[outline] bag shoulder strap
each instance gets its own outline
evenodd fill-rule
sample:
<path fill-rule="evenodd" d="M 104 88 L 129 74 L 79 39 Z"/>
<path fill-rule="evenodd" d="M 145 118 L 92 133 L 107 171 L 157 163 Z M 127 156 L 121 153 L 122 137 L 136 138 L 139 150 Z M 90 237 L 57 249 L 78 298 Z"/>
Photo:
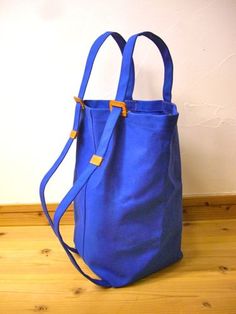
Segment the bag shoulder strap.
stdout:
<path fill-rule="evenodd" d="M 45 196 L 45 190 L 48 183 L 51 178 L 63 161 L 67 154 L 75 138 L 77 137 L 81 121 L 81 110 L 84 106 L 83 101 L 79 98 L 75 97 L 76 103 L 73 127 L 70 136 L 65 145 L 61 153 L 53 165 L 46 174 L 42 180 L 40 186 L 40 197 L 43 210 L 50 225 L 57 236 L 70 259 L 79 272 L 91 281 L 100 286 L 108 287 L 111 285 L 104 280 L 94 279 L 85 274 L 77 263 L 70 251 L 78 253 L 76 249 L 66 244 L 62 238 L 59 228 L 59 223 L 64 213 L 75 197 L 71 191 L 77 191 L 79 186 L 84 186 L 91 175 L 96 168 L 90 163 L 81 176 L 75 183 L 73 187 L 68 193 L 70 194 L 62 200 L 55 213 L 53 222 L 50 216 L 47 206 Z M 82 82 L 82 88 L 80 91 L 79 96 L 83 96 L 85 92 L 88 81 L 96 55 L 102 44 L 108 36 L 112 35 L 120 47 L 122 52 L 126 43 L 122 36 L 117 33 L 111 32 L 106 32 L 98 38 L 92 46 L 88 57 Z M 105 133 L 99 149 L 97 153 L 105 154 L 104 147 L 106 151 L 107 132 L 113 130 L 109 122 Z M 132 65 L 131 68 L 131 79 L 134 79 L 134 70 Z M 71 198 L 72 194 L 72 199 L 67 207 L 66 205 Z M 133 84 L 130 85 L 132 88 Z M 76 195 L 80 192 L 78 191 Z"/>
<path fill-rule="evenodd" d="M 45 175 L 42 180 L 40 184 L 40 190 L 39 190 L 42 208 L 47 219 L 50 225 L 54 231 L 55 233 L 54 225 L 49 213 L 46 202 L 45 195 L 45 190 L 48 183 L 51 178 L 63 161 L 67 154 L 74 140 L 77 136 L 79 128 L 81 121 L 81 108 L 82 108 L 80 103 L 76 103 L 73 127 L 70 136 L 65 145 L 61 153 L 53 165 Z M 69 246 L 65 243 L 64 244 L 67 248 L 68 249 L 74 252 L 78 253 L 76 249 Z"/>
<path fill-rule="evenodd" d="M 104 158 L 115 127 L 118 120 L 121 114 L 121 108 L 114 107 L 110 113 L 107 121 L 102 135 L 96 152 L 91 158 L 90 162 L 75 182 L 73 186 L 66 195 L 60 203 L 57 208 L 55 212 L 53 221 L 54 225 L 54 230 L 61 244 L 65 250 L 72 263 L 79 272 L 89 280 L 94 283 L 101 286 L 106 287 L 111 287 L 110 283 L 102 279 L 96 279 L 92 278 L 83 272 L 65 243 L 61 235 L 60 230 L 60 222 L 63 216 L 70 205 L 74 200 L 78 194 L 88 181 L 92 175 L 101 164 Z"/>
<path fill-rule="evenodd" d="M 51 176 L 56 170 L 60 164 L 67 149 L 71 144 L 71 139 L 73 142 L 73 138 L 70 138 L 67 143 L 70 143 L 70 145 L 68 144 L 54 165 L 50 170 L 45 176 L 41 183 L 40 188 L 40 195 L 43 209 L 49 222 L 51 226 L 58 238 L 61 244 L 75 268 L 85 277 L 89 280 L 97 285 L 105 287 L 111 287 L 110 283 L 105 280 L 92 278 L 83 271 L 70 251 L 77 252 L 75 249 L 73 249 L 65 243 L 60 232 L 60 222 L 64 214 L 75 198 L 84 186 L 88 181 L 91 176 L 97 168 L 102 162 L 104 158 L 116 124 L 121 114 L 121 108 L 117 107 L 113 107 L 111 112 L 106 123 L 101 139 L 96 152 L 92 157 L 88 165 L 75 182 L 73 186 L 62 200 L 58 206 L 55 212 L 53 222 L 49 215 L 46 204 L 45 197 L 44 193 L 46 185 Z M 72 133 L 76 130 L 73 129 Z M 79 109 L 80 114 L 81 109 Z"/>

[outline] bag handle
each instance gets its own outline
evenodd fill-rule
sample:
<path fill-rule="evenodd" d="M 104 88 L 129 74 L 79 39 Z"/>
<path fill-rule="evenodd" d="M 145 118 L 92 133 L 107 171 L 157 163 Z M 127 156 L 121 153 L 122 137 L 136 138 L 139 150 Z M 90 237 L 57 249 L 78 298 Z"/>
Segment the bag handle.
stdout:
<path fill-rule="evenodd" d="M 171 56 L 168 48 L 164 41 L 159 37 L 151 32 L 145 31 L 132 36 L 128 40 L 123 53 L 123 56 L 119 82 L 116 96 L 116 100 L 123 101 L 129 98 L 130 94 L 129 93 L 128 86 L 130 78 L 130 72 L 132 65 L 133 60 L 132 58 L 135 45 L 136 41 L 139 36 L 144 36 L 153 41 L 159 50 L 161 54 L 164 64 L 164 76 L 163 97 L 164 101 L 171 102 L 171 93 L 173 81 L 173 64 Z"/>
<path fill-rule="evenodd" d="M 121 51 L 121 53 L 123 53 L 126 42 L 124 38 L 118 33 L 109 31 L 110 32 L 106 32 L 97 38 L 91 48 L 86 62 L 84 73 L 81 84 L 78 96 L 81 99 L 85 98 L 84 97 L 87 86 L 91 73 L 95 59 L 99 50 L 105 41 L 111 35 L 118 45 Z M 129 81 L 127 84 L 127 94 L 130 100 L 131 98 L 132 100 L 132 94 L 133 92 L 135 75 L 134 70 L 134 66 L 133 59 L 131 60 L 130 71 Z"/>

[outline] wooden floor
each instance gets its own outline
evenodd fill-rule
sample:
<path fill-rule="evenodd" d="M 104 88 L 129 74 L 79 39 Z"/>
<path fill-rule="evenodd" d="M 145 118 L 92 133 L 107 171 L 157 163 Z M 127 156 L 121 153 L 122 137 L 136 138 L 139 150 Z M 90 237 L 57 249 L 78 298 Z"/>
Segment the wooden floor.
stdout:
<path fill-rule="evenodd" d="M 19 314 L 39 312 L 43 313 L 68 314 L 72 313 L 81 314 L 118 314 L 125 313 L 131 314 L 182 313 L 186 314 L 199 313 L 207 313 L 236 314 L 236 219 L 223 219 L 216 217 L 218 219 L 184 221 L 183 230 L 183 245 L 184 259 L 160 272 L 128 287 L 115 289 L 104 289 L 91 284 L 78 273 L 70 263 L 66 255 L 49 227 L 44 225 L 32 226 L 0 226 L 0 314 Z M 73 225 L 62 225 L 62 231 L 67 239 L 72 238 Z"/>

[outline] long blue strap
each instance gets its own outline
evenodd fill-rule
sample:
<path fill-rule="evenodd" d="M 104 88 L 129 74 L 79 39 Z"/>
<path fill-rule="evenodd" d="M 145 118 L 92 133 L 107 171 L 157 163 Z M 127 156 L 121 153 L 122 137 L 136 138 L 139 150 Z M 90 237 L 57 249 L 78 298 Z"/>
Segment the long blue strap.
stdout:
<path fill-rule="evenodd" d="M 148 38 L 153 41 L 158 48 L 162 56 L 164 64 L 164 78 L 163 95 L 163 99 L 168 102 L 171 102 L 171 93 L 173 81 L 173 64 L 171 56 L 169 50 L 167 46 L 161 38 L 154 34 L 150 32 L 144 32 L 131 36 L 128 40 L 123 53 L 122 65 L 121 67 L 120 78 L 117 91 L 116 100 L 121 101 L 128 99 L 129 93 L 128 87 L 130 76 L 130 70 L 133 63 L 133 58 L 132 58 L 135 45 L 136 41 L 139 36 L 144 36 Z"/>
<path fill-rule="evenodd" d="M 67 141 L 66 144 L 61 153 L 53 165 L 46 174 L 42 180 L 40 186 L 40 197 L 43 210 L 50 225 L 56 234 L 53 222 L 49 214 L 49 213 L 46 202 L 45 195 L 45 189 L 47 185 L 47 184 L 62 162 L 67 154 L 73 142 L 74 138 L 70 137 Z M 81 107 L 80 103 L 77 103 L 75 109 L 74 121 L 73 126 L 73 130 L 78 133 L 81 120 Z M 70 250 L 77 253 L 76 249 L 69 246 L 65 243 L 63 244 Z"/>
<path fill-rule="evenodd" d="M 112 32 L 108 31 L 110 32 L 106 32 L 97 38 L 91 48 L 86 62 L 84 73 L 81 84 L 78 96 L 79 98 L 83 99 L 84 97 L 87 86 L 91 73 L 95 59 L 100 48 L 105 41 L 109 36 L 112 36 L 117 43 L 122 53 L 123 53 L 126 42 L 122 36 L 118 33 L 116 32 Z M 132 96 L 134 85 L 135 76 L 134 69 L 133 59 L 131 59 L 130 72 L 129 81 L 127 84 L 127 99 L 132 99 Z"/>
<path fill-rule="evenodd" d="M 64 214 L 70 205 L 86 183 L 97 167 L 96 165 L 89 163 L 88 165 L 75 182 L 73 186 L 66 195 L 60 203 L 57 208 L 54 215 L 53 222 L 50 216 L 47 207 L 45 197 L 45 190 L 46 186 L 52 175 L 53 175 L 64 159 L 74 139 L 69 138 L 62 152 L 54 164 L 44 177 L 40 185 L 40 196 L 43 210 L 51 226 L 75 268 L 84 276 L 92 282 L 98 285 L 105 287 L 112 287 L 106 280 L 96 279 L 92 278 L 83 271 L 78 264 L 70 251 L 78 253 L 77 250 L 67 245 L 64 241 L 60 232 L 60 222 Z M 113 108 L 106 123 L 100 142 L 97 149 L 96 154 L 104 158 L 111 138 L 115 127 L 121 112 L 121 108 Z M 74 132 L 79 130 L 80 121 L 81 105 L 77 103 L 75 111 L 75 115 L 73 128 Z"/>
<path fill-rule="evenodd" d="M 89 280 L 94 283 L 100 286 L 107 287 L 112 287 L 107 281 L 100 279 L 96 279 L 92 278 L 85 273 L 83 271 L 80 267 L 76 261 L 74 257 L 68 248 L 68 247 L 64 242 L 60 232 L 60 222 L 64 214 L 70 205 L 78 194 L 88 181 L 91 176 L 97 168 L 97 166 L 93 164 L 89 163 L 88 165 L 75 182 L 73 186 L 62 200 L 55 211 L 53 223 L 54 223 L 54 230 L 58 237 L 58 238 L 65 250 L 72 263 L 79 272 Z M 104 158 L 115 127 L 121 113 L 121 108 L 114 107 L 111 112 L 106 123 L 100 142 L 97 149 L 96 154 L 101 157 Z"/>
<path fill-rule="evenodd" d="M 70 137 L 67 142 L 61 153 L 56 161 L 44 177 L 40 185 L 40 196 L 43 210 L 51 226 L 69 257 L 71 261 L 79 272 L 95 284 L 106 287 L 110 287 L 109 283 L 103 280 L 92 278 L 83 272 L 83 271 L 77 263 L 70 251 L 77 253 L 79 252 L 75 248 L 71 247 L 64 242 L 59 229 L 59 223 L 64 213 L 72 202 L 81 189 L 86 183 L 96 168 L 96 165 L 89 164 L 85 170 L 74 184 L 71 190 L 69 191 L 56 210 L 54 216 L 54 223 L 51 218 L 47 206 L 45 196 L 45 191 L 47 184 L 62 162 L 67 154 L 73 142 L 74 138 Z M 111 32 L 106 32 L 96 40 L 91 49 L 87 61 L 79 95 L 79 98 L 83 98 L 86 88 L 92 69 L 95 58 L 101 46 L 108 36 L 112 35 L 120 47 L 122 52 L 126 43 L 122 36 L 117 33 Z M 106 150 L 114 127 L 120 113 L 120 109 L 115 109 L 105 128 L 97 153 L 101 156 L 105 155 Z M 81 103 L 76 104 L 73 128 L 73 132 L 78 132 L 81 120 L 80 116 L 81 112 Z M 131 61 L 130 78 L 130 83 L 128 89 L 131 96 L 134 85 L 134 72 L 133 61 Z M 75 191 L 77 191 L 75 196 Z"/>
<path fill-rule="evenodd" d="M 61 219 L 71 203 L 72 203 L 76 196 L 87 182 L 90 177 L 97 167 L 93 164 L 89 163 L 86 169 L 82 173 L 77 181 L 75 181 L 73 186 L 67 194 L 63 199 L 57 208 L 55 212 L 53 222 L 49 214 L 45 198 L 45 189 L 48 182 L 52 176 L 58 168 L 64 159 L 69 150 L 74 139 L 70 137 L 60 155 L 56 161 L 44 177 L 40 185 L 40 195 L 42 207 L 45 214 L 51 226 L 59 240 L 61 244 L 65 250 L 72 263 L 79 272 L 89 280 L 94 283 L 100 286 L 107 287 L 112 287 L 106 280 L 96 279 L 92 278 L 83 271 L 78 264 L 70 251 L 77 253 L 79 252 L 76 249 L 71 247 L 65 243 L 60 232 L 60 223 Z M 99 145 L 96 153 L 100 156 L 105 156 L 106 151 L 110 141 L 115 126 L 120 114 L 120 108 L 114 108 L 111 113 L 108 119 Z M 75 114 L 73 127 L 73 131 L 78 132 L 81 120 L 81 105 L 77 102 L 75 110 Z"/>

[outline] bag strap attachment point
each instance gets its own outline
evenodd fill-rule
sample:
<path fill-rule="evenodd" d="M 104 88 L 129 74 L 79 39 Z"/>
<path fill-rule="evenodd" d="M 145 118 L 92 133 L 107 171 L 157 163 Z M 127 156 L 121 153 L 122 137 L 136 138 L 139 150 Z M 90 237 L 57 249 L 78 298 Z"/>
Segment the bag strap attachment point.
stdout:
<path fill-rule="evenodd" d="M 78 135 L 78 131 L 74 130 L 72 130 L 70 134 L 70 138 L 75 139 Z"/>
<path fill-rule="evenodd" d="M 111 108 L 115 106 L 116 107 L 122 108 L 121 115 L 124 117 L 126 117 L 128 112 L 125 102 L 124 102 L 113 100 L 112 99 L 109 103 L 110 112 L 113 109 Z"/>
<path fill-rule="evenodd" d="M 103 160 L 103 157 L 98 155 L 94 154 L 91 159 L 90 162 L 92 164 L 98 166 L 100 166 Z"/>
<path fill-rule="evenodd" d="M 85 105 L 84 101 L 80 98 L 76 96 L 74 96 L 74 98 L 75 102 L 80 104 L 83 110 L 84 108 L 85 110 Z"/>

